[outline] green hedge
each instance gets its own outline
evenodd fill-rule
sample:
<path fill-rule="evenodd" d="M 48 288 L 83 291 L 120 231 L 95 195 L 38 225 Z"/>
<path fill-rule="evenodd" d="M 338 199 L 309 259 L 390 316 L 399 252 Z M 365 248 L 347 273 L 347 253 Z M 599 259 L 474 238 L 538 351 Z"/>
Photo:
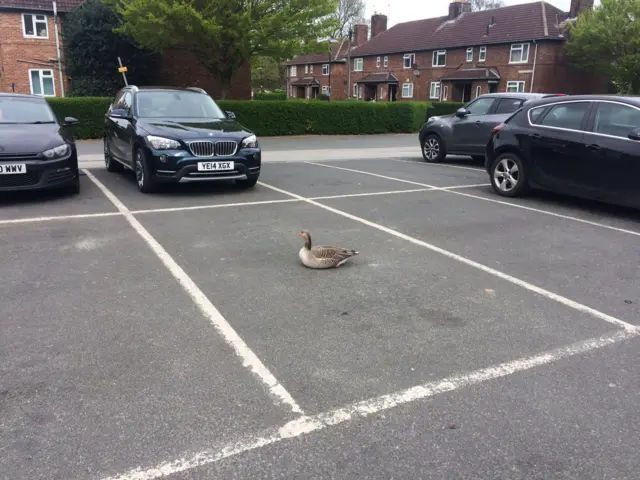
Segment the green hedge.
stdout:
<path fill-rule="evenodd" d="M 252 100 L 269 101 L 282 101 L 287 99 L 286 93 L 272 92 L 255 92 Z"/>
<path fill-rule="evenodd" d="M 432 116 L 439 116 L 451 114 L 455 113 L 457 110 L 466 104 L 462 102 L 436 102 L 429 107 L 427 114 L 427 119 Z"/>
<path fill-rule="evenodd" d="M 428 103 L 416 102 L 360 102 L 338 101 L 329 102 L 317 101 L 227 101 L 219 100 L 218 104 L 223 110 L 234 111 L 239 122 L 260 136 L 278 136 L 312 134 L 324 135 L 349 134 L 409 133 L 417 132 L 425 121 Z M 97 97 L 77 98 L 52 98 L 48 100 L 58 117 L 73 116 L 80 120 L 81 124 L 73 128 L 78 139 L 102 138 L 103 132 L 104 116 L 112 99 Z"/>

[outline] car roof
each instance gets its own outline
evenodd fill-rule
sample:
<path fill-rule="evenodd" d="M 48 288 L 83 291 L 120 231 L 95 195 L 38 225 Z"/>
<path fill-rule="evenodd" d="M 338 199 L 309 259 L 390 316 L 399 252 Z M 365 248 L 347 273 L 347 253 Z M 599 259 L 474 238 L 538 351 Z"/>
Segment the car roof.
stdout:
<path fill-rule="evenodd" d="M 10 93 L 4 92 L 0 92 L 0 98 L 23 98 L 36 99 L 40 99 L 44 101 L 46 99 L 42 96 L 38 95 L 24 94 L 9 92 Z"/>
<path fill-rule="evenodd" d="M 206 94 L 206 91 L 198 87 L 182 87 L 160 86 L 143 86 L 129 85 L 124 88 L 128 88 L 138 92 L 145 91 L 185 91 Z"/>
<path fill-rule="evenodd" d="M 543 98 L 546 96 L 554 96 L 562 94 L 540 93 L 516 92 L 508 93 L 510 92 L 496 92 L 494 93 L 484 94 L 479 97 L 495 98 L 510 97 L 508 98 L 518 97 L 516 98 L 533 99 Z"/>
<path fill-rule="evenodd" d="M 527 102 L 526 107 L 528 108 L 532 108 L 536 106 L 547 105 L 554 103 L 573 101 L 615 101 L 632 105 L 640 108 L 640 97 L 616 95 L 607 95 L 609 94 L 596 95 L 590 94 L 592 95 L 570 95 L 541 98 L 533 101 Z"/>

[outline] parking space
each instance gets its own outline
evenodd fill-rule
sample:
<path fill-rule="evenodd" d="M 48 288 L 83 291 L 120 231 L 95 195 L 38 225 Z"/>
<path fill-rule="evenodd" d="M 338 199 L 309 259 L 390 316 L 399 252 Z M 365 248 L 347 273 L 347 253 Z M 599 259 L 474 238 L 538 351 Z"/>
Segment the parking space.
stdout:
<path fill-rule="evenodd" d="M 358 160 L 337 162 L 264 164 L 259 186 L 246 192 L 231 186 L 170 188 L 156 195 L 139 194 L 132 176 L 91 169 L 78 198 L 0 207 L 0 218 L 41 217 L 59 210 L 66 216 L 101 211 L 115 216 L 0 225 L 9 240 L 2 262 L 8 300 L 1 304 L 0 406 L 3 416 L 1 470 L 11 478 L 108 478 L 123 480 L 161 478 L 290 478 L 302 475 L 413 476 L 457 478 L 527 478 L 531 475 L 580 477 L 597 457 L 605 475 L 624 479 L 633 469 L 635 405 L 629 387 L 639 380 L 633 364 L 639 314 L 636 234 L 578 221 L 594 214 L 561 199 L 534 198 L 539 212 L 489 200 L 487 173 L 469 164 L 430 165 L 392 160 Z M 339 269 L 309 270 L 299 264 L 300 230 L 310 230 L 314 242 L 354 248 L 361 253 Z M 612 223 L 638 229 L 632 214 L 622 215 Z M 588 453 L 598 448 L 593 431 L 608 445 L 600 457 Z M 575 219 L 554 217 L 553 202 Z M 104 193 L 115 196 L 120 212 Z M 627 447 L 616 450 L 624 435 Z"/>

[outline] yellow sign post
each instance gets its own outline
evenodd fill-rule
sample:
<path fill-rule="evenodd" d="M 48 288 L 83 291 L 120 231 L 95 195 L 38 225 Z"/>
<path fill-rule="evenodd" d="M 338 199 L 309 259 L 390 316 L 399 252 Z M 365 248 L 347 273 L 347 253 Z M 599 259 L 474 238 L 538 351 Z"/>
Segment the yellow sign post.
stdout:
<path fill-rule="evenodd" d="M 119 67 L 118 70 L 121 73 L 127 72 L 128 70 L 126 66 L 121 66 L 123 67 Z"/>

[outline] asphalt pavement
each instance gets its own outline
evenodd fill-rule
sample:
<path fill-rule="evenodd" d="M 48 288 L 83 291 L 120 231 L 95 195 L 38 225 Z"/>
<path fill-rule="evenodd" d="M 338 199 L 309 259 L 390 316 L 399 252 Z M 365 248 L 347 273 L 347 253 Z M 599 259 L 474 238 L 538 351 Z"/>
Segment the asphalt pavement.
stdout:
<path fill-rule="evenodd" d="M 105 480 L 246 478 L 597 479 L 635 479 L 640 468 L 639 274 L 640 212 L 541 193 L 513 201 L 494 196 L 482 166 L 460 159 L 433 166 L 411 158 L 319 160 L 266 163 L 258 185 L 248 192 L 227 185 L 168 188 L 154 196 L 138 193 L 131 172 L 112 174 L 99 167 L 87 169 L 79 197 L 16 195 L 0 200 L 0 229 L 3 235 L 0 358 L 0 479 L 101 479 Z M 314 244 L 329 243 L 356 249 L 361 253 L 339 269 L 320 271 L 303 268 L 298 257 L 302 229 L 310 230 Z"/>

